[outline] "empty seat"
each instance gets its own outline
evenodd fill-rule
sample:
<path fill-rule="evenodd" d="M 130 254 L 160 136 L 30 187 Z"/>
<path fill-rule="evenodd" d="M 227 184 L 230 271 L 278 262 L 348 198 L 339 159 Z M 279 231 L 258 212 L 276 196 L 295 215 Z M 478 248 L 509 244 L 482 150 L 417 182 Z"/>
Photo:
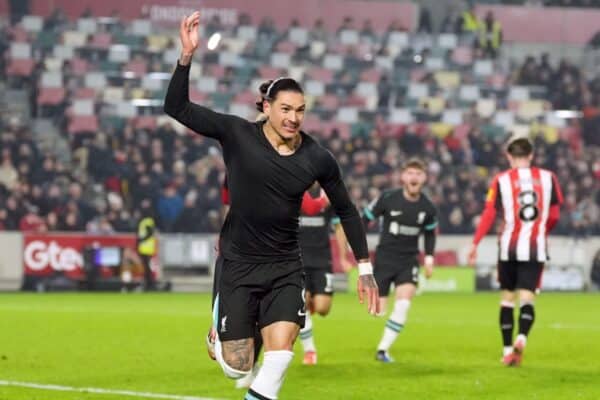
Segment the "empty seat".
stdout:
<path fill-rule="evenodd" d="M 77 31 L 89 34 L 92 34 L 98 32 L 98 25 L 96 19 L 92 18 L 81 18 L 77 20 Z"/>
<path fill-rule="evenodd" d="M 31 49 L 31 44 L 22 42 L 14 42 L 10 44 L 10 58 L 15 59 L 27 59 L 31 58 L 32 54 Z"/>
<path fill-rule="evenodd" d="M 111 45 L 109 49 L 108 59 L 112 62 L 119 63 L 124 63 L 130 61 L 130 47 L 126 45 L 120 44 L 115 45 Z"/>

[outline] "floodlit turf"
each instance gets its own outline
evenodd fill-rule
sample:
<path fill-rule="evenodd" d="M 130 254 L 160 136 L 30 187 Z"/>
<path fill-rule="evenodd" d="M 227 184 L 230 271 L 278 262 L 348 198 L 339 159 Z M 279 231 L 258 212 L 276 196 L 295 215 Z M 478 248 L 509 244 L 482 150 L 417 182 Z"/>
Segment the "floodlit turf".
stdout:
<path fill-rule="evenodd" d="M 336 294 L 331 315 L 325 319 L 315 318 L 314 329 L 319 355 L 319 366 L 308 367 L 302 366 L 299 347 L 279 399 L 376 399 L 600 399 L 600 296 L 585 294 L 543 294 L 536 305 L 537 318 L 521 369 L 500 366 L 500 336 L 497 325 L 497 293 L 489 294 L 426 294 L 417 298 L 410 312 L 409 322 L 392 349 L 396 364 L 383 365 L 374 362 L 374 351 L 386 320 L 370 317 L 350 294 Z M 209 296 L 174 294 L 0 294 L 0 380 L 30 382 L 78 387 L 90 387 L 227 399 L 243 399 L 244 393 L 233 388 L 233 382 L 224 378 L 217 364 L 207 358 L 203 340 L 209 324 Z M 0 386 L 0 399 L 22 400 L 27 399 L 126 399 L 130 397 L 118 395 L 63 392 Z"/>

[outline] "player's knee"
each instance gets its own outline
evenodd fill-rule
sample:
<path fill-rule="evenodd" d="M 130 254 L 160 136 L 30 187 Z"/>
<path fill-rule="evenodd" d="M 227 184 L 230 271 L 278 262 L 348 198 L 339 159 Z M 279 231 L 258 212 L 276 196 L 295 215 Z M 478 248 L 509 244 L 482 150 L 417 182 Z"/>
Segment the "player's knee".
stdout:
<path fill-rule="evenodd" d="M 236 352 L 223 352 L 223 359 L 224 363 L 233 370 L 238 371 L 251 371 L 253 364 L 253 355 L 246 351 L 242 352 Z"/>
<path fill-rule="evenodd" d="M 328 315 L 331 309 L 331 305 L 329 304 L 316 304 L 314 307 L 313 313 L 319 314 L 319 315 L 324 317 L 324 316 Z"/>
<path fill-rule="evenodd" d="M 218 337 L 215 344 L 215 356 L 224 373 L 228 378 L 235 379 L 239 379 L 244 377 L 251 373 L 253 365 L 253 359 L 251 351 L 227 351 L 223 346 Z"/>

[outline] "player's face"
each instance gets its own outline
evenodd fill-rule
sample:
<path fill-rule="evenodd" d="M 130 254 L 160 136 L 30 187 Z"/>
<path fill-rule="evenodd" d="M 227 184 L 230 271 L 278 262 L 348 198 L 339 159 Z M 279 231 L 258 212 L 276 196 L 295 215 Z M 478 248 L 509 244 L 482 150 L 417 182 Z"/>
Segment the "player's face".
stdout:
<path fill-rule="evenodd" d="M 264 111 L 268 118 L 271 125 L 279 135 L 286 139 L 291 139 L 298 135 L 300 130 L 306 108 L 304 95 L 300 93 L 291 91 L 279 91 L 273 103 L 265 102 Z"/>
<path fill-rule="evenodd" d="M 422 188 L 426 180 L 426 175 L 424 171 L 418 168 L 406 168 L 402 173 L 402 182 L 405 189 L 411 196 L 415 196 L 420 194 Z"/>

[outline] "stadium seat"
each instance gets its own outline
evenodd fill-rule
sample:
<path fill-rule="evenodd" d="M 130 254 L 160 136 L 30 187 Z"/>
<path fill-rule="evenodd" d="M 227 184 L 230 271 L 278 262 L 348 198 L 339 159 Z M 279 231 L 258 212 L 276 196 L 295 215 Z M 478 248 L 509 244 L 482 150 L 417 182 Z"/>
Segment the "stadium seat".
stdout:
<path fill-rule="evenodd" d="M 112 41 L 112 37 L 111 34 L 107 33 L 96 33 L 92 35 L 91 36 L 91 37 L 88 44 L 90 47 L 101 49 L 108 49 L 111 45 Z"/>
<path fill-rule="evenodd" d="M 63 34 L 62 45 L 78 48 L 83 47 L 87 44 L 87 39 L 88 35 L 86 33 L 75 31 L 64 31 Z"/>
<path fill-rule="evenodd" d="M 305 93 L 314 96 L 321 96 L 325 94 L 325 86 L 323 82 L 324 81 L 318 80 L 310 79 L 305 82 L 304 88 L 305 92 Z"/>
<path fill-rule="evenodd" d="M 425 69 L 429 71 L 437 71 L 441 70 L 445 68 L 445 63 L 443 59 L 442 58 L 432 57 L 427 57 L 424 64 L 425 64 Z"/>
<path fill-rule="evenodd" d="M 134 35 L 139 36 L 146 37 L 152 33 L 152 25 L 150 20 L 146 19 L 136 19 L 131 22 L 130 32 Z"/>
<path fill-rule="evenodd" d="M 515 123 L 515 116 L 513 112 L 508 110 L 498 110 L 495 114 L 493 119 L 493 123 L 506 129 L 506 130 L 510 130 Z"/>
<path fill-rule="evenodd" d="M 46 72 L 42 73 L 40 81 L 40 86 L 43 88 L 58 88 L 64 86 L 63 81 L 63 75 L 59 70 L 54 72 Z"/>
<path fill-rule="evenodd" d="M 460 73 L 453 71 L 438 71 L 434 73 L 434 78 L 439 88 L 447 89 L 452 89 L 457 88 L 460 84 Z"/>
<path fill-rule="evenodd" d="M 455 64 L 459 66 L 467 66 L 472 64 L 473 60 L 473 50 L 469 47 L 456 47 L 452 52 L 451 57 L 451 61 Z"/>
<path fill-rule="evenodd" d="M 271 65 L 276 68 L 286 69 L 290 67 L 291 65 L 291 55 L 287 53 L 280 52 L 276 52 L 271 55 Z"/>
<path fill-rule="evenodd" d="M 74 99 L 70 111 L 72 115 L 77 116 L 89 116 L 95 114 L 95 102 L 91 99 Z"/>
<path fill-rule="evenodd" d="M 94 114 L 90 116 L 74 116 L 70 118 L 67 131 L 71 134 L 83 133 L 86 132 L 93 133 L 97 132 L 99 127 L 97 118 Z"/>
<path fill-rule="evenodd" d="M 530 99 L 529 90 L 527 87 L 521 86 L 511 86 L 509 89 L 508 96 L 508 100 L 512 100 L 521 101 L 528 100 Z"/>
<path fill-rule="evenodd" d="M 32 54 L 31 44 L 23 42 L 13 42 L 10 44 L 9 57 L 12 59 L 27 59 L 31 58 Z"/>
<path fill-rule="evenodd" d="M 200 92 L 207 93 L 211 93 L 216 92 L 218 85 L 218 81 L 216 78 L 208 76 L 204 76 L 199 79 L 196 83 L 196 87 Z"/>
<path fill-rule="evenodd" d="M 42 16 L 32 15 L 25 15 L 22 19 L 20 23 L 23 29 L 29 32 L 40 32 L 43 28 L 44 22 Z"/>
<path fill-rule="evenodd" d="M 80 32 L 88 34 L 93 34 L 97 32 L 98 32 L 98 27 L 97 20 L 94 18 L 81 18 L 77 20 L 77 31 Z"/>
<path fill-rule="evenodd" d="M 492 75 L 494 72 L 494 67 L 492 61 L 488 60 L 476 60 L 473 65 L 473 72 L 476 77 L 486 77 Z"/>
<path fill-rule="evenodd" d="M 37 100 L 37 104 L 44 106 L 52 106 L 57 105 L 63 102 L 65 98 L 65 91 L 64 87 L 44 87 L 40 89 Z"/>
<path fill-rule="evenodd" d="M 441 33 L 438 37 L 437 44 L 440 48 L 449 49 L 454 49 L 457 47 L 458 43 L 458 39 L 456 35 L 455 34 L 447 33 Z"/>
<path fill-rule="evenodd" d="M 298 27 L 292 27 L 294 28 L 290 28 L 288 35 L 289 41 L 299 46 L 304 46 L 308 43 L 309 37 L 308 30 L 304 28 Z"/>
<path fill-rule="evenodd" d="M 476 110 L 478 115 L 483 118 L 489 118 L 495 113 L 496 109 L 496 101 L 493 99 L 479 99 L 476 104 Z"/>
<path fill-rule="evenodd" d="M 442 122 L 453 126 L 462 124 L 463 122 L 463 110 L 461 109 L 447 109 L 442 112 L 442 116 L 441 121 Z"/>
<path fill-rule="evenodd" d="M 473 102 L 477 101 L 481 97 L 479 87 L 475 85 L 462 85 L 459 90 L 459 98 L 461 101 L 468 102 Z"/>
<path fill-rule="evenodd" d="M 74 48 L 70 46 L 67 46 L 58 44 L 53 47 L 53 51 L 52 53 L 54 58 L 61 60 L 71 60 L 74 56 Z"/>
<path fill-rule="evenodd" d="M 431 123 L 430 125 L 430 129 L 432 134 L 440 139 L 444 139 L 445 138 L 451 133 L 453 129 L 453 125 L 447 123 L 437 122 L 435 123 Z"/>
<path fill-rule="evenodd" d="M 344 60 L 342 56 L 338 54 L 334 54 L 328 53 L 330 54 L 325 54 L 323 58 L 323 64 L 322 64 L 324 69 L 331 70 L 339 71 L 343 69 L 344 65 Z"/>
<path fill-rule="evenodd" d="M 336 120 L 341 122 L 350 124 L 358 122 L 359 116 L 358 109 L 355 107 L 340 107 L 337 112 L 336 116 Z"/>
<path fill-rule="evenodd" d="M 35 63 L 32 59 L 11 59 L 6 69 L 7 76 L 11 76 L 27 77 L 32 74 Z"/>
<path fill-rule="evenodd" d="M 546 109 L 546 102 L 541 100 L 529 100 L 525 101 L 521 101 L 518 108 L 517 113 L 517 117 L 525 121 L 529 121 L 536 118 L 543 116 Z"/>
<path fill-rule="evenodd" d="M 114 44 L 109 47 L 108 60 L 114 63 L 125 63 L 129 61 L 131 56 L 131 51 L 129 46 L 124 44 Z"/>
<path fill-rule="evenodd" d="M 345 29 L 341 31 L 340 31 L 338 35 L 339 41 L 342 45 L 356 45 L 358 44 L 360 40 L 360 36 L 358 31 L 354 29 Z"/>
<path fill-rule="evenodd" d="M 107 80 L 105 74 L 100 72 L 87 72 L 84 77 L 84 86 L 87 87 L 97 89 L 104 89 L 107 85 Z"/>
<path fill-rule="evenodd" d="M 237 37 L 251 42 L 255 42 L 257 38 L 257 28 L 253 26 L 240 26 L 237 30 Z"/>

